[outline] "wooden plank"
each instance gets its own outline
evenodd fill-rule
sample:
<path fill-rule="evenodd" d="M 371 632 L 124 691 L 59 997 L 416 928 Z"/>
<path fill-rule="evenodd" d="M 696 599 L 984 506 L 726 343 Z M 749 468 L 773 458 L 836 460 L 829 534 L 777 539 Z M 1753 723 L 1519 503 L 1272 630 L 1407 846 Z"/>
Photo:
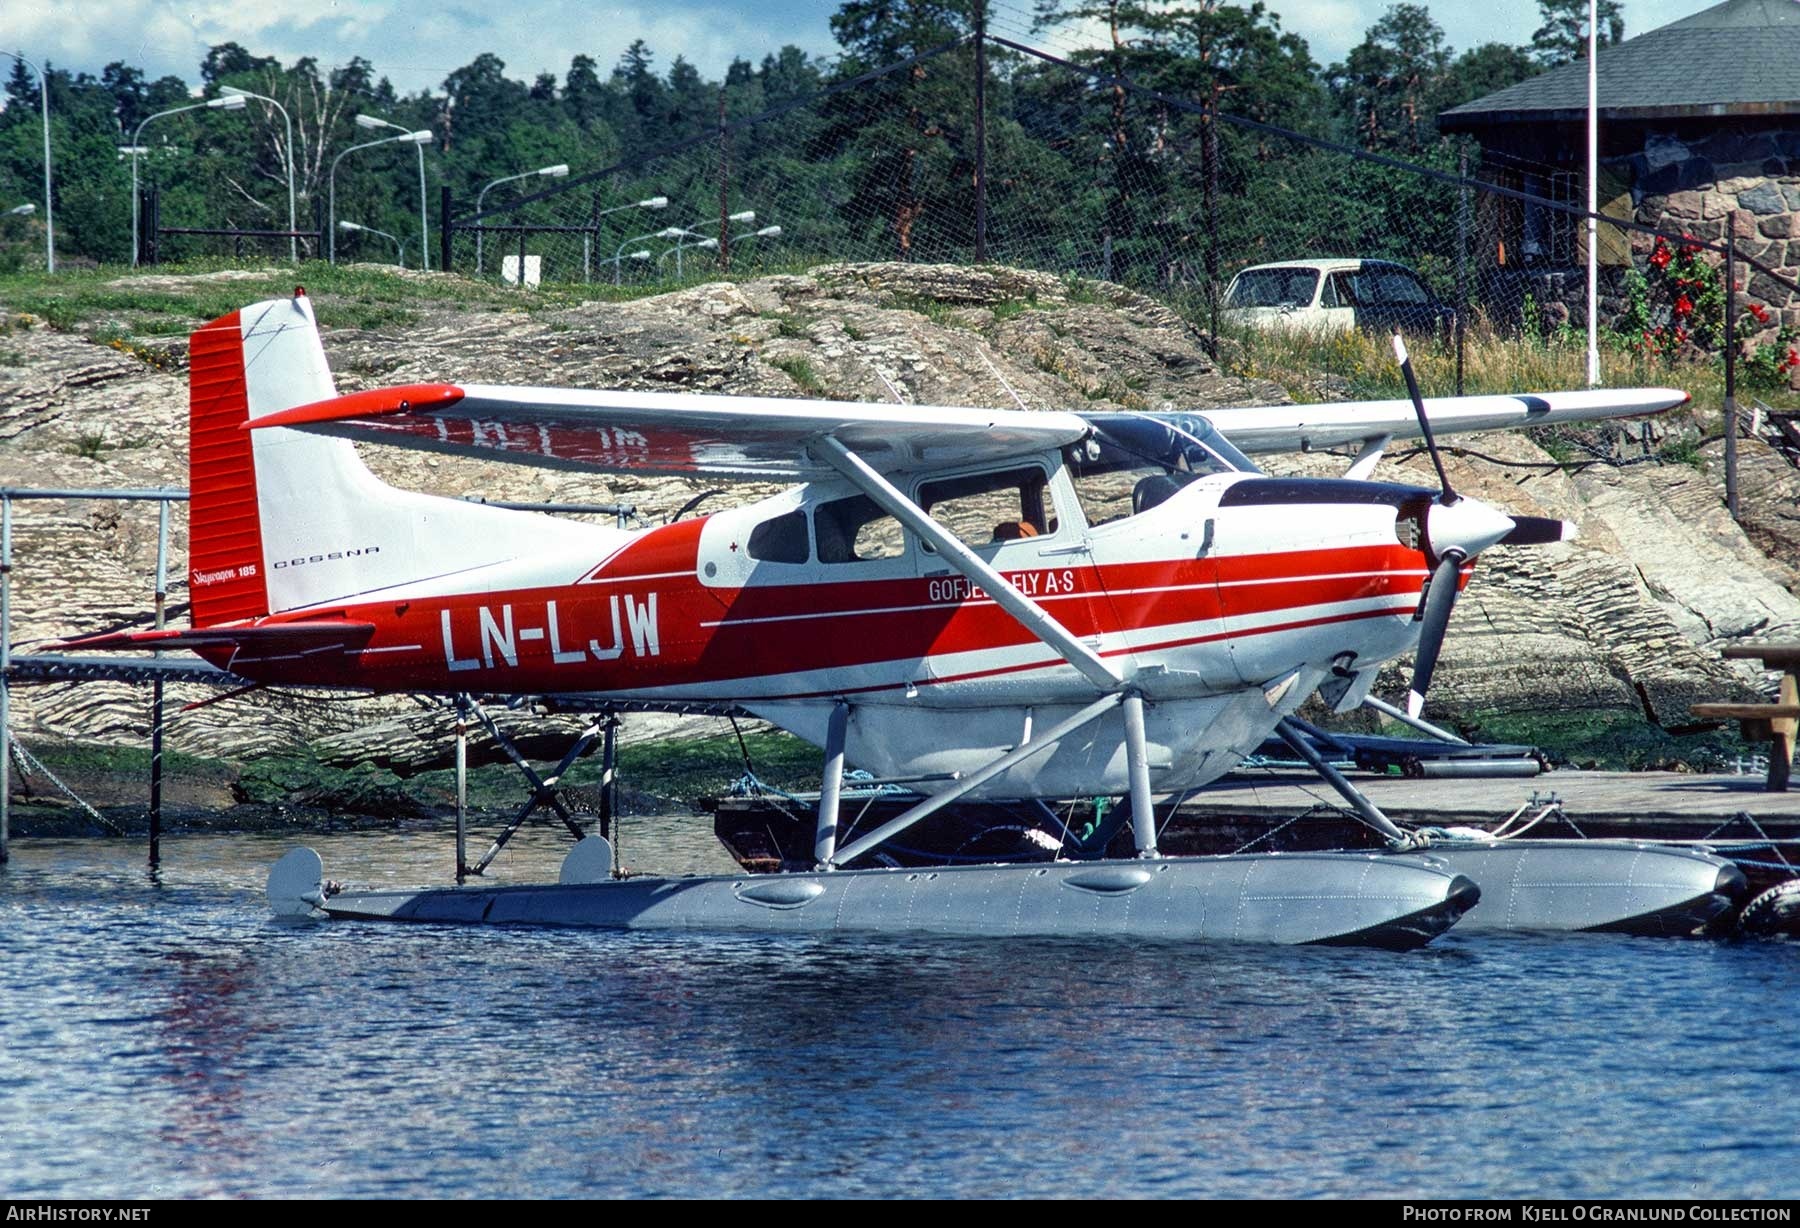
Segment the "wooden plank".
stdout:
<path fill-rule="evenodd" d="M 1793 668 L 1800 665 L 1800 643 L 1784 642 L 1780 643 L 1737 643 L 1724 646 L 1720 654 L 1727 659 L 1759 660 L 1771 668 Z"/>
<path fill-rule="evenodd" d="M 1690 705 L 1690 712 L 1696 719 L 1737 720 L 1757 720 L 1764 721 L 1800 718 L 1800 704 L 1779 704 L 1771 703 L 1749 704 L 1707 703 Z"/>

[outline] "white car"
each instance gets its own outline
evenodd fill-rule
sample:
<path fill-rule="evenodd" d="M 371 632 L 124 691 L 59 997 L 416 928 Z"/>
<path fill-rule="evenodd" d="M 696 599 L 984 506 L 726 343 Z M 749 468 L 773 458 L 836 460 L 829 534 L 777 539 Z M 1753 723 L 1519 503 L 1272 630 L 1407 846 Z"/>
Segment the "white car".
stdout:
<path fill-rule="evenodd" d="M 1383 260 L 1322 259 L 1280 262 L 1253 266 L 1240 271 L 1232 280 L 1221 306 L 1221 322 L 1238 325 L 1304 329 L 1325 333 L 1347 332 L 1357 328 L 1385 331 L 1434 332 L 1450 327 L 1455 312 L 1436 298 L 1418 275 L 1403 265 Z"/>

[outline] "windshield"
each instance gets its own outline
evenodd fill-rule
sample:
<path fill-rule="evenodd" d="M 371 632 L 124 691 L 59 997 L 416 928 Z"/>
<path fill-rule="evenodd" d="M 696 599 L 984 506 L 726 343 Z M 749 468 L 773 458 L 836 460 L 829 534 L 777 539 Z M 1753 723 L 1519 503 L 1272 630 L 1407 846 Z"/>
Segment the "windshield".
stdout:
<path fill-rule="evenodd" d="M 1372 306 L 1380 304 L 1424 304 L 1430 301 L 1429 292 L 1410 272 L 1390 266 L 1373 265 L 1354 272 L 1340 275 L 1349 292 L 1344 296 L 1353 303 Z"/>
<path fill-rule="evenodd" d="M 1251 268 L 1239 273 L 1230 286 L 1223 307 L 1230 308 L 1275 307 L 1286 305 L 1311 306 L 1319 278 L 1319 269 L 1307 267 Z"/>
<path fill-rule="evenodd" d="M 1064 449 L 1068 471 L 1089 526 L 1097 526 L 1150 510 L 1193 481 L 1209 473 L 1259 472 L 1254 464 L 1223 437 L 1203 416 L 1189 413 L 1110 413 L 1081 415 L 1094 429 L 1088 438 Z"/>

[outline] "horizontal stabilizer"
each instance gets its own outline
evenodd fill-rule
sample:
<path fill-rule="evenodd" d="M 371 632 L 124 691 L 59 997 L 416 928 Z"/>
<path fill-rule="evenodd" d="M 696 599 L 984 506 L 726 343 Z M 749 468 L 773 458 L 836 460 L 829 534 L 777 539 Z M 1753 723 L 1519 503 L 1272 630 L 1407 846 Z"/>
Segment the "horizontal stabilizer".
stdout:
<path fill-rule="evenodd" d="M 285 427 L 367 442 L 555 468 L 762 480 L 834 478 L 836 470 L 809 454 L 809 445 L 826 435 L 838 440 L 878 471 L 920 470 L 1006 460 L 1074 442 L 1088 434 L 1088 423 L 1073 413 L 908 405 L 879 405 L 803 399 L 479 385 L 418 384 L 359 392 L 264 415 L 245 424 L 249 430 Z"/>
<path fill-rule="evenodd" d="M 253 649 L 262 652 L 296 653 L 337 648 L 355 652 L 368 642 L 376 628 L 369 622 L 326 621 L 296 622 L 230 627 L 114 632 L 62 641 L 46 647 L 51 651 L 150 651 L 228 647 Z"/>

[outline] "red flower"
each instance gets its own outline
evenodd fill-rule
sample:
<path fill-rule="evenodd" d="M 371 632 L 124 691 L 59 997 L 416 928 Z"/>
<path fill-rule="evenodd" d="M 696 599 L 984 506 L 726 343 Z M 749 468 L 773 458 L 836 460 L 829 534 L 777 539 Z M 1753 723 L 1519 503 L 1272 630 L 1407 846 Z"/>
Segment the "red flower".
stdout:
<path fill-rule="evenodd" d="M 1751 302 L 1748 306 L 1749 313 L 1760 323 L 1767 324 L 1770 318 L 1770 314 L 1766 308 L 1759 304 Z"/>
<path fill-rule="evenodd" d="M 1687 331 L 1684 327 L 1678 326 L 1674 330 L 1675 339 L 1677 343 L 1685 343 L 1687 340 Z"/>
<path fill-rule="evenodd" d="M 1649 259 L 1649 263 L 1659 270 L 1666 269 L 1672 258 L 1672 253 L 1665 243 L 1659 239 Z"/>
<path fill-rule="evenodd" d="M 1682 255 L 1687 256 L 1691 256 L 1695 255 L 1702 250 L 1702 246 L 1700 242 L 1696 240 L 1691 236 L 1683 235 Z"/>
<path fill-rule="evenodd" d="M 1684 294 L 1678 298 L 1673 306 L 1673 312 L 1678 316 L 1687 316 L 1693 312 L 1693 302 Z"/>

